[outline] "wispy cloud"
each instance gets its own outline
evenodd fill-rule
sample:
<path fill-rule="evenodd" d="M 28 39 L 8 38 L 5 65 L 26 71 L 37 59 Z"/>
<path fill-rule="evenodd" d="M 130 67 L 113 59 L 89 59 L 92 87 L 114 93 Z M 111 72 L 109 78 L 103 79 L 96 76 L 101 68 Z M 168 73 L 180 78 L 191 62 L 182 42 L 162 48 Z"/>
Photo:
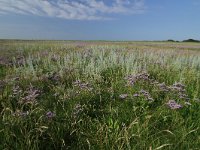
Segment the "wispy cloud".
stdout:
<path fill-rule="evenodd" d="M 145 0 L 109 0 L 109 3 L 106 3 L 105 0 L 0 0 L 0 14 L 16 14 L 31 15 L 44 16 L 60 18 L 67 19 L 90 20 L 94 20 L 109 19 L 108 15 L 115 14 L 137 14 L 142 13 L 145 11 L 146 7 L 144 1 Z"/>

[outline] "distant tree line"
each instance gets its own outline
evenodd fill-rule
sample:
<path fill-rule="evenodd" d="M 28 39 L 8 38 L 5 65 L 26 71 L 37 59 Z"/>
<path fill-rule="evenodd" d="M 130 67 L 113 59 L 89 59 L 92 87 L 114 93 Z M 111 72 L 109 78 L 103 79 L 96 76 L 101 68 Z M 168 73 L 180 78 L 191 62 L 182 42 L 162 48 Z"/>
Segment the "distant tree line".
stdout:
<path fill-rule="evenodd" d="M 191 39 L 184 40 L 182 41 L 176 41 L 172 39 L 166 40 L 169 42 L 200 42 L 199 40 Z"/>

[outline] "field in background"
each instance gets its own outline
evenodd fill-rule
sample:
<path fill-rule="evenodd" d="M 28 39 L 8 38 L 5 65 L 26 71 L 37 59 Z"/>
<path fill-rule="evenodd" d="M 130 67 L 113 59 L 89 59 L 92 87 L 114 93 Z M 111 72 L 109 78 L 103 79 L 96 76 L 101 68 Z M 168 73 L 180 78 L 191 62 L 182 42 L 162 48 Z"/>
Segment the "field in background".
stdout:
<path fill-rule="evenodd" d="M 112 42 L 96 41 L 92 42 L 86 41 L 26 41 L 0 40 L 0 149 L 110 149 L 146 149 L 150 150 L 161 149 L 199 149 L 200 140 L 200 44 L 196 43 L 156 42 Z"/>

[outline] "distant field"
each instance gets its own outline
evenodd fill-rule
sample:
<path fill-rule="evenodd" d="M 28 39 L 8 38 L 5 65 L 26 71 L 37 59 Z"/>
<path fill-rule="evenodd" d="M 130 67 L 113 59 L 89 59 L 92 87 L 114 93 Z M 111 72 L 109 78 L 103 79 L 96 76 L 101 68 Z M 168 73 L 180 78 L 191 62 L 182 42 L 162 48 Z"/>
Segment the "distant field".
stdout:
<path fill-rule="evenodd" d="M 96 149 L 138 149 L 157 150 L 161 149 L 176 150 L 200 149 L 200 43 L 164 42 L 124 42 L 88 41 L 32 41 L 10 40 L 0 40 L 0 149 L 29 149 L 49 149 Z"/>

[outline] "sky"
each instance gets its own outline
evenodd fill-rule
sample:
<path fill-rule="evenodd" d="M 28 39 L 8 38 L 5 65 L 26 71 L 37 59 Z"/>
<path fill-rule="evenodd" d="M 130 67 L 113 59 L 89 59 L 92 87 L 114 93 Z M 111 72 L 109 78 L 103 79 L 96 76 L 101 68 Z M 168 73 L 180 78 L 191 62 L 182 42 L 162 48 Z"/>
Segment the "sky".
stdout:
<path fill-rule="evenodd" d="M 32 39 L 37 40 L 41 39 L 54 40 L 140 40 L 166 40 L 170 39 L 177 40 L 182 40 L 191 38 L 200 40 L 200 0 L 0 0 L 0 39 Z"/>

